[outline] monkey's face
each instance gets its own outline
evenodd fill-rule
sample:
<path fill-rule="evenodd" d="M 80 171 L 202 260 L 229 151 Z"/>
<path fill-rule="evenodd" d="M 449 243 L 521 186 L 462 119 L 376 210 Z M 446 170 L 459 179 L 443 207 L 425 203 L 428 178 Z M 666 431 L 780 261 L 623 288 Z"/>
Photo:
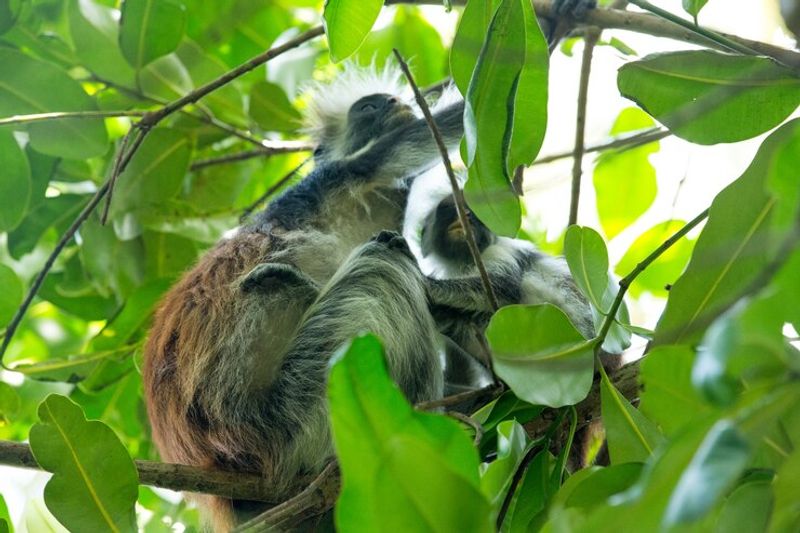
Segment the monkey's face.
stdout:
<path fill-rule="evenodd" d="M 390 133 L 398 128 L 415 120 L 416 118 L 410 106 L 401 102 L 396 96 L 380 93 L 363 97 L 354 103 L 349 110 L 347 119 L 346 154 L 352 154 L 367 145 L 371 140 Z"/>
<path fill-rule="evenodd" d="M 444 259 L 461 263 L 471 264 L 472 259 L 467 242 L 466 235 L 458 216 L 454 201 L 451 196 L 441 201 L 433 213 L 429 215 L 424 226 L 421 245 L 422 251 L 425 256 L 434 253 Z M 473 232 L 479 251 L 482 252 L 495 241 L 495 236 L 471 211 L 467 211 L 467 217 Z"/>

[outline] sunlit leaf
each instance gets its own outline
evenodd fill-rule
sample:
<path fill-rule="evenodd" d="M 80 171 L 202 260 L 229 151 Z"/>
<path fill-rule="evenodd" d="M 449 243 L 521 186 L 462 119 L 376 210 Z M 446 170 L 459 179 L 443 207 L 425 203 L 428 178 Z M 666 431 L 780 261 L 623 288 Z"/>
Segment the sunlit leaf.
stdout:
<path fill-rule="evenodd" d="M 4 382 L 0 382 L 0 425 L 5 425 L 10 423 L 15 418 L 21 407 L 21 399 L 15 388 Z M 2 509 L 0 505 L 0 518 L 2 518 Z"/>
<path fill-rule="evenodd" d="M 183 36 L 186 20 L 186 13 L 182 4 L 174 0 L 126 0 L 122 1 L 119 39 L 121 51 L 130 65 L 139 70 L 150 62 L 175 50 Z"/>
<path fill-rule="evenodd" d="M 336 62 L 343 60 L 356 51 L 374 24 L 383 5 L 383 0 L 326 0 L 323 16 L 325 27 L 329 42 L 331 59 Z"/>
<path fill-rule="evenodd" d="M 466 161 L 469 166 L 469 178 L 464 190 L 469 206 L 484 223 L 496 234 L 513 237 L 519 228 L 521 213 L 518 199 L 512 189 L 508 164 L 508 153 L 513 125 L 513 105 L 525 60 L 526 40 L 524 11 L 519 0 L 503 0 L 492 19 L 467 91 L 464 118 Z"/>
<path fill-rule="evenodd" d="M 766 186 L 774 169 L 773 161 L 781 155 L 795 161 L 795 168 L 800 167 L 800 120 L 794 120 L 781 127 L 764 141 L 754 159 L 743 175 L 717 195 L 712 204 L 707 224 L 698 238 L 692 257 L 685 271 L 672 287 L 667 305 L 656 329 L 655 342 L 660 344 L 693 342 L 697 340 L 711 321 L 735 302 L 758 277 L 793 230 L 794 222 L 784 215 L 779 207 L 783 201 L 790 201 L 791 210 L 798 209 L 792 198 L 782 198 L 770 193 Z M 794 172 L 788 177 L 798 183 L 800 177 Z"/>
<path fill-rule="evenodd" d="M 607 289 L 609 282 L 608 271 L 609 265 L 608 254 L 605 243 L 600 235 L 591 228 L 578 226 L 571 226 L 567 231 L 564 242 L 564 252 L 570 271 L 575 282 L 594 307 L 604 312 L 608 311 L 608 306 L 603 303 L 603 296 Z"/>
<path fill-rule="evenodd" d="M 652 205 L 657 193 L 656 172 L 648 157 L 659 150 L 659 143 L 654 142 L 638 147 L 621 151 L 607 151 L 600 156 L 594 170 L 593 181 L 597 194 L 597 207 L 601 226 L 610 240 L 633 223 Z M 637 108 L 626 108 L 618 116 L 611 131 L 613 136 L 654 126 L 653 120 Z"/>
<path fill-rule="evenodd" d="M 779 533 L 795 531 L 800 527 L 800 502 L 797 498 L 797 494 L 800 493 L 800 449 L 796 449 L 777 472 L 773 487 L 774 487 L 775 503 L 773 515 L 769 530 L 772 533 Z"/>
<path fill-rule="evenodd" d="M 352 531 L 414 531 L 423 527 L 429 531 L 491 531 L 489 503 L 479 489 L 477 455 L 467 435 L 456 422 L 440 415 L 415 412 L 389 378 L 381 347 L 376 338 L 368 335 L 356 338 L 333 366 L 329 377 L 328 392 L 333 434 L 342 473 L 342 490 L 336 506 L 337 529 Z"/>
<path fill-rule="evenodd" d="M 800 79 L 791 71 L 764 57 L 725 54 L 708 50 L 676 52 L 654 55 L 638 61 L 625 64 L 619 71 L 618 84 L 621 94 L 632 100 L 679 136 L 694 143 L 707 144 L 741 141 L 758 135 L 780 124 L 800 103 Z"/>
<path fill-rule="evenodd" d="M 613 464 L 617 464 L 629 462 L 642 462 L 648 459 L 664 438 L 654 423 L 648 419 L 625 398 L 604 375 L 601 381 L 601 411 L 607 437 L 610 457 Z"/>
<path fill-rule="evenodd" d="M 70 32 L 75 48 L 76 56 L 92 71 L 104 79 L 129 87 L 135 85 L 135 73 L 123 56 L 119 46 L 119 25 L 113 9 L 99 4 L 90 0 L 71 0 L 68 5 L 68 16 Z"/>
<path fill-rule="evenodd" d="M 0 180 L 0 232 L 7 232 L 14 229 L 22 220 L 26 213 L 30 202 L 32 185 L 30 168 L 27 158 L 11 132 L 0 129 L 0 166 L 3 170 Z"/>
<path fill-rule="evenodd" d="M 170 101 L 182 97 L 193 89 L 193 83 L 188 71 L 176 54 L 168 54 L 153 61 L 138 72 L 138 80 L 140 88 L 145 95 L 164 101 Z"/>
<path fill-rule="evenodd" d="M 23 294 L 23 286 L 21 281 L 13 270 L 4 264 L 0 264 L 0 285 L 3 289 L 0 299 L 0 327 L 7 325 L 11 320 L 22 300 Z"/>
<path fill-rule="evenodd" d="M 45 469 L 54 474 L 45 487 L 44 497 L 48 508 L 60 522 L 73 531 L 136 531 L 134 508 L 137 495 L 138 475 L 134 464 L 125 448 L 111 429 L 99 421 L 87 421 L 80 407 L 65 397 L 51 394 L 39 407 L 39 415 L 41 422 L 33 426 L 30 433 L 30 445 L 37 462 Z"/>
<path fill-rule="evenodd" d="M 557 407 L 574 404 L 586 397 L 591 386 L 594 366 L 592 343 L 584 339 L 561 310 L 549 304 L 530 306 L 515 305 L 503 307 L 493 316 L 486 333 L 492 352 L 495 372 L 505 381 L 518 397 L 531 403 Z"/>
<path fill-rule="evenodd" d="M 96 111 L 97 107 L 93 99 L 87 95 L 79 83 L 69 77 L 67 73 L 52 64 L 35 59 L 11 48 L 0 48 L 0 94 L 0 116 L 57 112 Z M 82 159 L 103 154 L 109 145 L 104 122 L 100 119 L 81 118 L 34 122 L 24 127 L 30 134 L 31 145 L 37 150 L 49 155 L 77 159 Z"/>
<path fill-rule="evenodd" d="M 695 239 L 684 236 L 664 252 L 641 273 L 635 278 L 628 291 L 634 296 L 638 296 L 647 291 L 655 295 L 666 297 L 669 293 L 668 286 L 672 286 L 681 274 L 689 260 L 694 247 Z M 670 220 L 655 225 L 640 235 L 633 243 L 617 265 L 615 271 L 620 276 L 628 274 L 643 260 L 661 245 L 665 241 L 684 226 L 686 222 L 679 220 Z"/>

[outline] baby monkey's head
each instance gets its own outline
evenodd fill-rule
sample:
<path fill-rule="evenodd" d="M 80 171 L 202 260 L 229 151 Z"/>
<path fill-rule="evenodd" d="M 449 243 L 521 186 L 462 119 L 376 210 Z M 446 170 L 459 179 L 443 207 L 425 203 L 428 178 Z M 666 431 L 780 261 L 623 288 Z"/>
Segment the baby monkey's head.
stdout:
<path fill-rule="evenodd" d="M 467 242 L 466 235 L 458 216 L 453 196 L 448 196 L 429 214 L 422 229 L 421 246 L 423 256 L 434 254 L 445 260 L 458 263 L 472 264 L 472 259 Z M 467 216 L 480 253 L 496 241 L 496 236 L 468 209 Z"/>

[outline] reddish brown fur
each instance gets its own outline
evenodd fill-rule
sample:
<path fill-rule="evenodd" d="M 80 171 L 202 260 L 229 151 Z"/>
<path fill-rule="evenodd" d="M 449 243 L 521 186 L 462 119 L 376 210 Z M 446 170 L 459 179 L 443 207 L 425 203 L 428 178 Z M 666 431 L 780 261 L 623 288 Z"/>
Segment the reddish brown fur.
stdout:
<path fill-rule="evenodd" d="M 163 460 L 204 467 L 222 467 L 261 471 L 269 470 L 258 450 L 240 449 L 254 439 L 243 438 L 248 429 L 239 426 L 233 435 L 229 426 L 217 425 L 205 430 L 192 423 L 189 412 L 197 384 L 198 374 L 211 363 L 214 352 L 213 340 L 231 334 L 231 326 L 234 322 L 236 281 L 268 255 L 270 237 L 259 233 L 245 233 L 221 242 L 201 259 L 165 296 L 156 314 L 146 347 L 143 374 L 146 401 L 154 439 Z M 221 498 L 211 499 L 217 528 L 228 529 L 231 524 L 230 502 Z M 222 464 L 222 457 L 250 458 L 251 464 Z"/>

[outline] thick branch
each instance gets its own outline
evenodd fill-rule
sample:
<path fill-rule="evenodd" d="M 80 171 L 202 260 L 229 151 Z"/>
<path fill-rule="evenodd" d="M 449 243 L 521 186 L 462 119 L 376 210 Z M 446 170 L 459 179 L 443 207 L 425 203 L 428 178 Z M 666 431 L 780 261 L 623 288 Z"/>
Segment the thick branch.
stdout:
<path fill-rule="evenodd" d="M 215 495 L 231 498 L 270 502 L 274 501 L 274 496 L 271 492 L 271 485 L 266 478 L 252 474 L 205 469 L 184 465 L 138 460 L 135 462 L 141 484 L 178 491 L 185 491 Z M 0 440 L 0 464 L 11 466 L 42 470 L 27 444 Z"/>

